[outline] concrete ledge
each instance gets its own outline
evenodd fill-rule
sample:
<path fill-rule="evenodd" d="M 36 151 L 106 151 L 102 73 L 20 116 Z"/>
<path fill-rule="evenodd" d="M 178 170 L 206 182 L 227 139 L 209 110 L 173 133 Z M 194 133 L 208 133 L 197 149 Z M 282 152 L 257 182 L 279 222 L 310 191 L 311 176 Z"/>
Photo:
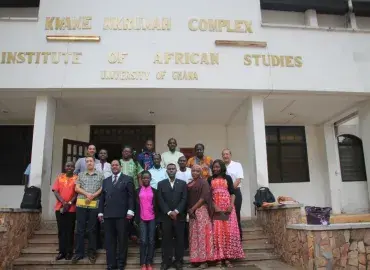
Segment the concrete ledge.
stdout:
<path fill-rule="evenodd" d="M 40 213 L 41 211 L 42 210 L 34 209 L 29 209 L 13 208 L 0 208 L 0 213 Z"/>
<path fill-rule="evenodd" d="M 0 226 L 0 233 L 7 232 L 7 228 L 5 226 L 1 225 Z"/>
<path fill-rule="evenodd" d="M 279 210 L 290 209 L 299 208 L 303 207 L 303 204 L 279 204 L 269 207 L 261 207 L 256 210 L 258 211 L 275 210 Z"/>
<path fill-rule="evenodd" d="M 370 222 L 365 222 L 367 223 L 342 223 L 327 225 L 317 225 L 299 224 L 295 224 L 287 225 L 286 228 L 289 229 L 297 230 L 316 231 L 330 231 L 337 230 L 358 229 L 365 229 L 370 228 Z"/>

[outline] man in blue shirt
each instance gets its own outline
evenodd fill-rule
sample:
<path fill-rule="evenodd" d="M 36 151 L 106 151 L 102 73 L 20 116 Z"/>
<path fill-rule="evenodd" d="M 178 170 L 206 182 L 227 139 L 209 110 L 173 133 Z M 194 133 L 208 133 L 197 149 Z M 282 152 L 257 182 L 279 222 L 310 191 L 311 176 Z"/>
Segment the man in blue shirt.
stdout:
<path fill-rule="evenodd" d="M 152 176 L 152 180 L 150 181 L 150 185 L 155 189 L 157 189 L 158 183 L 168 177 L 167 174 L 166 169 L 162 168 L 161 165 L 161 155 L 159 154 L 154 154 L 153 159 L 154 166 L 149 170 Z"/>
<path fill-rule="evenodd" d="M 137 159 L 139 163 L 144 170 L 148 170 L 152 168 L 154 164 L 153 161 L 153 155 L 154 155 L 153 151 L 154 147 L 154 143 L 153 140 L 149 139 L 146 141 L 145 148 L 142 153 L 139 154 Z"/>
<path fill-rule="evenodd" d="M 26 189 L 28 187 L 29 179 L 31 171 L 31 164 L 30 162 L 26 169 L 24 173 L 24 183 Z"/>

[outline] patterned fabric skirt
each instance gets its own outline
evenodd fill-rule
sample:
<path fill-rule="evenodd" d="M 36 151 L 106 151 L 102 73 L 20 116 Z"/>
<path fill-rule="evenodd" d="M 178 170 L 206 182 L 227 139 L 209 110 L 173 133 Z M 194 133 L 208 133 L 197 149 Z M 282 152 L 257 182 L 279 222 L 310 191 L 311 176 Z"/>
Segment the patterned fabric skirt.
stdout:
<path fill-rule="evenodd" d="M 195 211 L 195 219 L 190 218 L 189 223 L 189 239 L 190 263 L 200 263 L 215 260 L 214 255 L 214 248 L 212 227 L 212 223 L 206 206 L 204 205 Z"/>
<path fill-rule="evenodd" d="M 245 258 L 245 256 L 240 238 L 240 234 L 237 220 L 236 215 L 235 208 L 233 205 L 233 209 L 227 221 L 213 220 L 213 224 L 215 256 L 215 260 L 238 259 Z M 220 208 L 221 210 L 225 211 L 230 204 L 230 196 L 227 190 L 222 188 L 218 188 L 214 190 L 213 198 L 215 202 Z"/>

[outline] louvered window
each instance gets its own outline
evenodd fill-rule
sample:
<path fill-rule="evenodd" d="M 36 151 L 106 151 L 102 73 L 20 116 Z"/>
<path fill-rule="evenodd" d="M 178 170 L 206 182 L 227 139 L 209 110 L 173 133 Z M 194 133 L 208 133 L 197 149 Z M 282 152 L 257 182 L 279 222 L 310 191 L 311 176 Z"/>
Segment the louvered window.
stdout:
<path fill-rule="evenodd" d="M 357 181 L 367 181 L 365 165 L 364 160 L 363 147 L 361 139 L 353 135 L 341 135 L 337 137 L 338 141 L 338 145 L 339 155 L 341 170 L 342 181 L 346 182 Z"/>
<path fill-rule="evenodd" d="M 305 134 L 305 128 L 300 126 L 291 126 L 287 127 L 273 126 L 268 126 L 266 129 L 266 133 L 267 155 L 268 165 L 269 183 L 276 183 L 303 182 L 309 182 L 309 175 L 307 155 L 307 150 Z"/>

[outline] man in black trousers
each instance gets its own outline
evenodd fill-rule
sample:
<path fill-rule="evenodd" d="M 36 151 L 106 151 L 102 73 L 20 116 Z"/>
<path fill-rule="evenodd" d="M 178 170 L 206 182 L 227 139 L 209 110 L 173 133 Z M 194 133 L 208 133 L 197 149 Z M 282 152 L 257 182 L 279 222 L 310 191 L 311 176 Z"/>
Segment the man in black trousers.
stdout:
<path fill-rule="evenodd" d="M 159 182 L 157 191 L 159 207 L 160 212 L 159 217 L 162 223 L 163 236 L 162 243 L 162 253 L 163 251 L 161 270 L 167 270 L 172 264 L 173 245 L 175 245 L 175 266 L 177 270 L 182 270 L 183 268 L 182 264 L 184 253 L 184 236 L 186 216 L 187 192 L 187 186 L 186 182 L 175 178 L 177 169 L 175 164 L 171 163 L 167 165 L 167 173 L 169 178 Z M 172 240 L 175 236 L 175 241 Z"/>
<path fill-rule="evenodd" d="M 134 215 L 134 205 L 135 201 L 134 196 L 134 187 L 133 178 L 122 173 L 120 164 L 118 160 L 113 160 L 111 163 L 112 174 L 113 175 L 103 180 L 102 191 L 99 206 L 99 213 L 98 215 L 100 222 L 104 222 L 105 242 L 106 250 L 107 270 L 116 269 L 123 270 L 126 266 L 128 242 L 128 221 L 132 219 Z M 117 241 L 118 242 L 118 254 L 117 252 Z M 118 262 L 116 257 L 118 255 Z"/>

